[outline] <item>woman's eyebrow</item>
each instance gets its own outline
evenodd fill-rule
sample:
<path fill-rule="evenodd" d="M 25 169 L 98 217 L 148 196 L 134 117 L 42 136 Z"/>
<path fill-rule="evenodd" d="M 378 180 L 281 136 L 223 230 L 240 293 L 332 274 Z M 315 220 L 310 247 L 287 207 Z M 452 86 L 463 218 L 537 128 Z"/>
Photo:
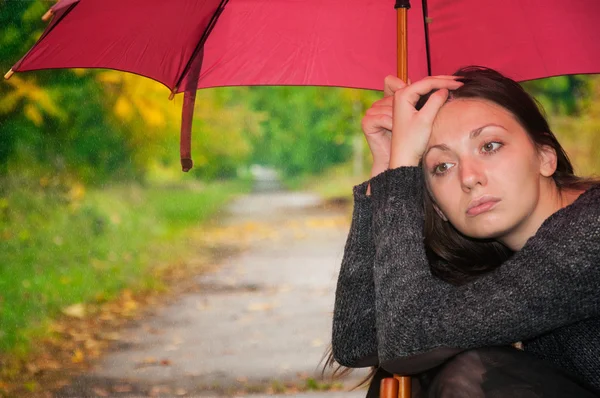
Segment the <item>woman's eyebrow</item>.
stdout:
<path fill-rule="evenodd" d="M 473 139 L 479 136 L 484 129 L 491 126 L 495 127 L 499 127 L 505 130 L 507 129 L 500 125 L 494 123 L 490 123 L 473 130 L 469 133 L 470 139 Z"/>
<path fill-rule="evenodd" d="M 428 153 L 433 149 L 438 149 L 444 151 L 449 151 L 450 149 L 447 145 L 443 144 L 437 144 L 439 145 L 434 145 L 428 148 L 426 152 L 424 154 L 422 158 L 425 159 Z"/>
<path fill-rule="evenodd" d="M 470 140 L 478 137 L 486 127 L 499 127 L 507 131 L 508 131 L 506 128 L 501 125 L 499 125 L 494 123 L 491 123 L 484 125 L 473 130 L 469 133 Z M 435 148 L 444 151 L 448 151 L 451 149 L 445 144 L 437 144 L 439 145 L 434 145 L 428 148 L 428 149 L 424 154 L 422 158 L 425 159 L 425 158 L 429 152 L 430 151 Z"/>

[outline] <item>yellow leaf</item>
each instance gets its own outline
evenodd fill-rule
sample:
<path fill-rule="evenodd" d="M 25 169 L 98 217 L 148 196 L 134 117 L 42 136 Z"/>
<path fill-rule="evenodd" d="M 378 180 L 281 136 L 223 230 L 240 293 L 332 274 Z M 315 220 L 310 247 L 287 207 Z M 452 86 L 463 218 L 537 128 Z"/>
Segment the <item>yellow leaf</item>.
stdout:
<path fill-rule="evenodd" d="M 22 97 L 19 92 L 15 91 L 11 91 L 4 95 L 0 100 L 0 114 L 6 114 L 14 111 L 19 101 Z"/>
<path fill-rule="evenodd" d="M 74 363 L 81 363 L 84 359 L 84 354 L 80 349 L 76 349 L 71 358 L 71 361 Z"/>
<path fill-rule="evenodd" d="M 107 71 L 97 74 L 97 79 L 101 82 L 106 83 L 110 83 L 114 84 L 121 83 L 123 79 L 123 72 Z"/>
<path fill-rule="evenodd" d="M 82 184 L 78 183 L 74 183 L 71 187 L 71 188 L 68 194 L 70 201 L 79 201 L 84 198 L 85 194 L 85 186 Z"/>
<path fill-rule="evenodd" d="M 27 104 L 24 109 L 24 113 L 27 119 L 28 119 L 34 123 L 38 127 L 42 125 L 43 123 L 43 118 L 41 114 L 37 108 L 31 104 Z"/>
<path fill-rule="evenodd" d="M 132 117 L 133 113 L 133 109 L 130 103 L 122 96 L 117 99 L 117 100 L 114 107 L 114 111 L 116 115 L 122 119 L 126 120 L 130 120 Z"/>
<path fill-rule="evenodd" d="M 62 313 L 68 316 L 81 319 L 85 317 L 86 312 L 85 307 L 82 303 L 78 303 L 64 308 L 62 309 Z"/>

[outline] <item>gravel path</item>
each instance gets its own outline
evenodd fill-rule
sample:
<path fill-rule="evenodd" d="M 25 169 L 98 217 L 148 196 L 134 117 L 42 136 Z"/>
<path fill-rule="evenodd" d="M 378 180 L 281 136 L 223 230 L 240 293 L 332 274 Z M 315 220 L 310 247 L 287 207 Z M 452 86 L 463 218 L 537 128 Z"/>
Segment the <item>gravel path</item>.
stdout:
<path fill-rule="evenodd" d="M 123 332 L 120 346 L 97 363 L 93 370 L 62 391 L 59 397 L 109 396 L 122 397 L 145 396 L 177 397 L 250 396 L 254 397 L 277 396 L 330 397 L 364 397 L 364 390 L 344 392 L 365 374 L 356 372 L 344 381 L 321 380 L 319 363 L 330 341 L 331 315 L 336 280 L 348 227 L 347 210 L 324 207 L 319 198 L 307 193 L 270 192 L 248 195 L 233 202 L 220 222 L 222 236 L 246 241 L 246 250 L 228 257 L 216 271 L 196 277 L 197 290 L 158 310 L 154 316 Z M 343 391 L 329 391 L 332 386 Z"/>

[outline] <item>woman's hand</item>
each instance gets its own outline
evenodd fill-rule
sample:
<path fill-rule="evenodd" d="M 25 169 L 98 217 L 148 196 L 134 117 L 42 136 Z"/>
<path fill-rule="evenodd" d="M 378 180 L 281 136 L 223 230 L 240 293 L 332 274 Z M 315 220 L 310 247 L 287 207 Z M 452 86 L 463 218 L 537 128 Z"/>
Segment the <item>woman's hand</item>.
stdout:
<path fill-rule="evenodd" d="M 395 92 L 405 87 L 406 83 L 394 76 L 386 76 L 384 83 L 384 98 L 375 102 L 366 112 L 361 124 L 366 139 L 373 157 L 372 177 L 388 169 L 389 167 L 391 153 L 393 105 Z"/>
<path fill-rule="evenodd" d="M 428 77 L 394 91 L 393 102 L 393 121 L 389 164 L 389 168 L 395 168 L 403 166 L 418 166 L 421 157 L 425 150 L 431 134 L 433 122 L 439 110 L 448 97 L 448 90 L 458 89 L 463 83 L 456 80 L 457 76 L 437 76 Z M 425 95 L 435 89 L 439 90 L 431 95 L 423 107 L 418 112 L 415 107 L 421 96 Z"/>

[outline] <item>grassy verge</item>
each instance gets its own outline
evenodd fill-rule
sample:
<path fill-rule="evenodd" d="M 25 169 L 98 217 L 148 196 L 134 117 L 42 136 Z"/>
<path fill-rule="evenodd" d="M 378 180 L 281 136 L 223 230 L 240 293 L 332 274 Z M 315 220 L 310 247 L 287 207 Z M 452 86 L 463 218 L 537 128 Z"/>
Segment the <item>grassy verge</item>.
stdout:
<path fill-rule="evenodd" d="M 354 174 L 351 163 L 345 163 L 330 168 L 323 173 L 318 175 L 304 175 L 285 179 L 283 182 L 286 188 L 293 190 L 309 190 L 317 193 L 323 197 L 326 201 L 347 200 L 352 200 L 352 187 L 369 179 L 370 169 L 359 175 Z"/>
<path fill-rule="evenodd" d="M 155 289 L 161 286 L 150 271 L 161 262 L 183 256 L 188 249 L 180 238 L 185 230 L 204 221 L 220 209 L 231 197 L 250 189 L 248 182 L 235 181 L 205 185 L 153 186 L 116 186 L 86 192 L 83 186 L 62 181 L 42 180 L 33 185 L 21 184 L 14 181 L 4 181 L 0 195 L 0 353 L 21 356 L 27 355 L 33 340 L 47 333 L 47 322 L 59 315 L 63 309 L 77 303 L 106 301 L 117 297 L 124 288 L 143 289 Z"/>

